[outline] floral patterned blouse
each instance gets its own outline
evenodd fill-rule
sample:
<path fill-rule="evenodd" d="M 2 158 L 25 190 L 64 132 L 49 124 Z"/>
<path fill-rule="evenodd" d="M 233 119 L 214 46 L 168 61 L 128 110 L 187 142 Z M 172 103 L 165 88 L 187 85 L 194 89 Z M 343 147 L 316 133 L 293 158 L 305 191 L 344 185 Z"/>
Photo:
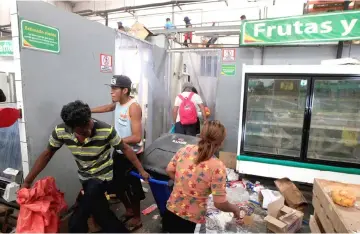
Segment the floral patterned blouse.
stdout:
<path fill-rule="evenodd" d="M 173 191 L 167 203 L 167 209 L 182 218 L 195 223 L 205 223 L 205 219 L 207 204 L 207 199 L 211 193 L 213 196 L 214 202 L 222 203 L 227 201 L 225 188 L 226 186 L 226 167 L 220 160 L 214 157 L 197 165 L 195 163 L 198 156 L 198 147 L 193 145 L 189 145 L 179 150 L 170 162 L 167 169 L 175 173 L 175 178 Z"/>

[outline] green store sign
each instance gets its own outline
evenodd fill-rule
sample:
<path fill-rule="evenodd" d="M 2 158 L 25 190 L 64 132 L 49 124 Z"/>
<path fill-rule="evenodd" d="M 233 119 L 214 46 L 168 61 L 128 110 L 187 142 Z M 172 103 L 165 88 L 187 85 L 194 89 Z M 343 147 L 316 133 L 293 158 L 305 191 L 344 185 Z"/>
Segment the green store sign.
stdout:
<path fill-rule="evenodd" d="M 32 49 L 49 52 L 54 53 L 60 53 L 60 45 L 59 30 L 53 27 L 48 26 L 26 20 L 21 20 L 21 41 L 22 47 Z"/>
<path fill-rule="evenodd" d="M 241 45 L 263 45 L 280 44 L 303 43 L 320 42 L 339 41 L 360 39 L 360 11 L 346 11 L 344 12 L 328 13 L 324 14 L 308 15 L 294 17 L 280 18 L 252 21 L 243 22 L 241 33 L 240 42 Z"/>
<path fill-rule="evenodd" d="M 221 69 L 221 75 L 226 76 L 235 76 L 236 74 L 236 65 L 234 64 L 222 64 Z"/>
<path fill-rule="evenodd" d="M 13 56 L 13 48 L 12 41 L 10 40 L 0 40 L 0 56 Z"/>

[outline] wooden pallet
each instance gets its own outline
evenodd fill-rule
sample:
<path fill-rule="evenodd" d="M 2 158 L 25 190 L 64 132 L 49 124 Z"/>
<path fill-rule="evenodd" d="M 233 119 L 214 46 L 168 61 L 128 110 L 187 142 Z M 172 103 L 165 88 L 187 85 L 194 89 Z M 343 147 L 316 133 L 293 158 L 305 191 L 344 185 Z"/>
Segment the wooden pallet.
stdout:
<path fill-rule="evenodd" d="M 10 215 L 13 214 L 14 210 L 14 209 L 5 205 L 1 204 L 0 205 L 0 213 L 2 229 L 1 230 L 2 233 L 6 233 L 9 225 L 9 223 L 8 223 Z"/>
<path fill-rule="evenodd" d="M 346 189 L 350 190 L 355 193 L 360 202 L 360 185 L 345 184 L 337 182 L 317 179 L 315 179 L 313 189 L 313 206 L 315 210 L 314 216 L 311 217 L 310 222 L 310 228 L 313 233 L 353 233 L 360 232 L 360 210 L 354 207 L 352 208 L 347 208 L 339 206 L 334 204 L 329 194 L 332 190 L 337 189 Z"/>
<path fill-rule="evenodd" d="M 325 231 L 324 231 L 320 221 L 319 221 L 318 217 L 315 212 L 313 216 L 312 214 L 310 217 L 309 224 L 311 232 L 312 233 L 325 233 Z"/>

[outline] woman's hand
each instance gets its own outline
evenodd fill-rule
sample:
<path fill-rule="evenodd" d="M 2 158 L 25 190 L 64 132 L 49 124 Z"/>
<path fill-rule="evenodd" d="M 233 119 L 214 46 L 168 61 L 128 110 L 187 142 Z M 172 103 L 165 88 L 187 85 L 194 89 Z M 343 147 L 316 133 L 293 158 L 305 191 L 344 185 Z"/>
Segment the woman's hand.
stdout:
<path fill-rule="evenodd" d="M 234 217 L 236 220 L 240 219 L 240 214 L 241 210 L 236 206 L 234 209 L 236 210 L 233 211 Z"/>
<path fill-rule="evenodd" d="M 236 209 L 233 213 L 237 223 L 239 224 L 243 224 L 244 222 L 243 220 L 246 215 L 246 210 L 243 208 L 238 208 L 236 205 Z"/>

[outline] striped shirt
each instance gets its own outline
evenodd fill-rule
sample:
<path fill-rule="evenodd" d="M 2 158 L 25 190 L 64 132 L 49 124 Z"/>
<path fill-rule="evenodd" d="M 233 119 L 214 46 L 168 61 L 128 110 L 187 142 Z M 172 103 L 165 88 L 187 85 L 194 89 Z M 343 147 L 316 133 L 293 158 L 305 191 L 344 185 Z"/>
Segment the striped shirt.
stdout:
<path fill-rule="evenodd" d="M 48 148 L 53 151 L 59 150 L 64 143 L 67 146 L 73 155 L 78 168 L 78 173 L 80 180 L 84 181 L 93 178 L 110 181 L 113 176 L 113 161 L 110 154 L 112 146 L 116 150 L 123 150 L 123 144 L 122 140 L 118 135 L 116 131 L 112 126 L 100 121 L 94 120 L 94 127 L 91 136 L 85 139 L 83 143 L 79 142 L 75 135 L 64 123 L 56 126 L 49 138 Z"/>

